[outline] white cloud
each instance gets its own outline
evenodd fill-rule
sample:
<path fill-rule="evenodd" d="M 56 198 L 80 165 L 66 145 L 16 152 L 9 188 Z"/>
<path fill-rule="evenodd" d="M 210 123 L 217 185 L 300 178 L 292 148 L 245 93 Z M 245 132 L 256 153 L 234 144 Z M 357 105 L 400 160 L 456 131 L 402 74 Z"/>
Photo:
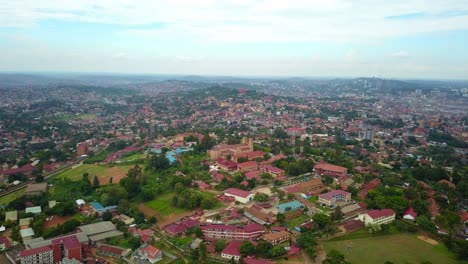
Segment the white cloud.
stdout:
<path fill-rule="evenodd" d="M 358 0 L 349 1 L 341 0 L 262 0 L 254 1 L 226 0 L 222 1 L 212 0 L 174 0 L 168 1 L 94 0 L 21 0 L 0 0 L 0 26 L 17 27 L 29 27 L 47 19 L 96 23 L 117 24 L 129 27 L 124 33 L 156 38 L 175 39 L 188 39 L 199 42 L 310 42 L 317 41 L 362 42 L 429 32 L 445 30 L 468 29 L 468 16 L 426 16 L 419 19 L 406 20 L 386 19 L 388 17 L 420 12 L 431 14 L 438 14 L 455 10 L 468 10 L 468 1 L 450 0 L 417 0 L 413 1 L 401 0 L 390 1 Z M 161 22 L 165 27 L 155 29 L 138 27 Z"/>
<path fill-rule="evenodd" d="M 408 52 L 404 51 L 400 51 L 390 54 L 391 57 L 400 58 L 408 58 L 410 56 Z"/>

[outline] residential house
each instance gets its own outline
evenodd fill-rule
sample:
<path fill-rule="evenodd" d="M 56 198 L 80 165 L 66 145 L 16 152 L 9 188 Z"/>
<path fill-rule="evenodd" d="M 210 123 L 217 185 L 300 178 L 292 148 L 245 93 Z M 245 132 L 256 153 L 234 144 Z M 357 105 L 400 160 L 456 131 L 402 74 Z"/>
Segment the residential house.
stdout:
<path fill-rule="evenodd" d="M 151 245 L 146 245 L 139 249 L 140 256 L 144 257 L 144 258 L 152 264 L 162 260 L 163 256 L 163 255 L 162 251 L 155 247 Z"/>
<path fill-rule="evenodd" d="M 232 241 L 231 241 L 221 253 L 221 257 L 228 260 L 235 259 L 233 260 L 237 261 L 241 258 L 240 247 L 242 243 L 242 241 L 234 240 Z"/>
<path fill-rule="evenodd" d="M 415 208 L 410 207 L 406 209 L 403 214 L 403 218 L 408 220 L 415 221 L 417 216 L 417 212 L 413 209 Z"/>
<path fill-rule="evenodd" d="M 248 191 L 243 190 L 236 188 L 230 188 L 224 191 L 224 195 L 227 196 L 235 198 L 235 200 L 245 204 L 253 200 L 254 195 Z"/>

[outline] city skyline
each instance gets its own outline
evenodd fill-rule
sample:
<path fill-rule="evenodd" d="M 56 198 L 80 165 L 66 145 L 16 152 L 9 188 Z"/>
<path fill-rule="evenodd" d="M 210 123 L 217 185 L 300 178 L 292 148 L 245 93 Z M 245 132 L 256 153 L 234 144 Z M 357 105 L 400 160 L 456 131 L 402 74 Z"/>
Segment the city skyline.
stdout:
<path fill-rule="evenodd" d="M 133 4 L 126 1 L 44 1 L 38 2 L 19 1 L 3 3 L 0 16 L 0 71 L 15 72 L 80 72 L 202 75 L 257 76 L 349 77 L 368 76 L 395 78 L 466 79 L 468 71 L 468 52 L 464 46 L 468 39 L 468 2 L 456 1 L 416 1 L 412 3 L 397 1 L 390 2 L 360 1 L 255 1 L 172 1 L 165 3 L 150 1 L 141 1 Z"/>

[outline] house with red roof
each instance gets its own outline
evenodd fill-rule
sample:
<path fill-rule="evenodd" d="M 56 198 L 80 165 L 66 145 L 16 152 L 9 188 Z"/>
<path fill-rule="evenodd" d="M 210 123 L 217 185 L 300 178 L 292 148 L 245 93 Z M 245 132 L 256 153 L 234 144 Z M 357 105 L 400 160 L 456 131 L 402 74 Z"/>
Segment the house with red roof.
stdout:
<path fill-rule="evenodd" d="M 301 136 L 305 134 L 305 130 L 304 128 L 296 127 L 290 127 L 292 128 L 288 128 L 284 131 L 290 136 Z"/>
<path fill-rule="evenodd" d="M 236 188 L 230 188 L 224 191 L 224 195 L 226 196 L 235 198 L 235 200 L 245 204 L 253 200 L 254 195 L 251 192 Z"/>
<path fill-rule="evenodd" d="M 417 212 L 413 209 L 415 208 L 410 207 L 406 209 L 403 214 L 403 218 L 408 220 L 415 221 L 417 216 Z"/>
<path fill-rule="evenodd" d="M 225 259 L 229 260 L 233 259 L 237 261 L 241 258 L 240 247 L 242 243 L 242 241 L 234 240 L 232 241 L 231 241 L 221 253 L 221 257 Z"/>
<path fill-rule="evenodd" d="M 248 161 L 246 162 L 245 162 L 237 164 L 237 167 L 238 171 L 243 172 L 247 172 L 257 170 L 259 169 L 259 167 L 256 161 Z"/>
<path fill-rule="evenodd" d="M 363 221 L 365 225 L 365 226 L 387 224 L 393 222 L 395 219 L 396 213 L 391 209 L 384 209 L 380 210 L 371 210 L 366 213 L 362 214 L 359 215 L 359 220 Z"/>
<path fill-rule="evenodd" d="M 11 243 L 7 237 L 0 237 L 0 250 L 7 249 L 11 247 Z"/>
<path fill-rule="evenodd" d="M 146 260 L 153 264 L 154 263 L 155 263 L 162 260 L 163 256 L 163 255 L 162 251 L 155 247 L 151 245 L 146 245 L 139 250 L 139 255 L 143 257 Z"/>
<path fill-rule="evenodd" d="M 346 176 L 347 172 L 347 168 L 335 165 L 330 164 L 325 162 L 320 162 L 314 166 L 314 171 L 315 171 L 317 175 L 327 175 L 338 178 L 345 176 Z"/>
<path fill-rule="evenodd" d="M 225 171 L 229 171 L 236 170 L 238 164 L 235 162 L 227 160 L 220 158 L 218 160 L 217 158 L 217 163 L 220 169 Z"/>

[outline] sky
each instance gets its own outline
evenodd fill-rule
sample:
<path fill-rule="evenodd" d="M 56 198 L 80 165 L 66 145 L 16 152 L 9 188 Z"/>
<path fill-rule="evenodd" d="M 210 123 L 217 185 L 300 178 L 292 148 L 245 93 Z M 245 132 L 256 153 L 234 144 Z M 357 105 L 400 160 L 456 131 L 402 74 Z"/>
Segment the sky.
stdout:
<path fill-rule="evenodd" d="M 0 0 L 0 72 L 76 72 L 213 75 L 246 76 L 358 77 L 453 79 L 468 79 L 468 0 L 262 0 L 171 0 L 165 1 L 147 0 Z"/>

